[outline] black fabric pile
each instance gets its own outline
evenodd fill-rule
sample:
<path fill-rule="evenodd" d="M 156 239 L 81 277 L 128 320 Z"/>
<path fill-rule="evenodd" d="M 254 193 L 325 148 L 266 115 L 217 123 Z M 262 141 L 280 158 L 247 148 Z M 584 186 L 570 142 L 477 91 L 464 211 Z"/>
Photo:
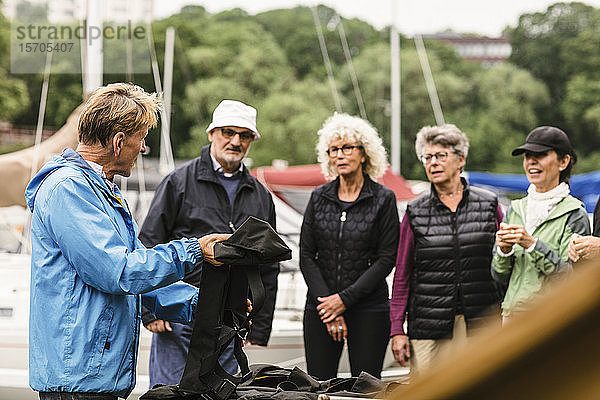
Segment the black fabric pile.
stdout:
<path fill-rule="evenodd" d="M 227 399 L 250 400 L 264 400 L 268 399 L 289 400 L 313 400 L 326 399 L 330 396 L 338 396 L 358 398 L 382 398 L 398 386 L 394 383 L 386 383 L 364 372 L 357 377 L 347 378 L 336 378 L 325 381 L 317 381 L 299 368 L 287 369 L 272 365 L 264 364 L 257 364 L 250 367 L 251 375 L 248 380 L 238 385 L 236 391 Z M 161 386 L 145 394 L 141 399 L 146 400 L 163 400 L 167 399 L 190 400 L 208 400 L 213 398 L 193 393 L 186 393 L 176 386 Z M 152 392 L 152 396 L 147 396 Z"/>
<path fill-rule="evenodd" d="M 227 240 L 216 244 L 214 249 L 215 259 L 225 264 L 237 266 L 243 266 L 264 264 L 277 262 L 291 259 L 292 255 L 291 250 L 271 226 L 266 222 L 254 217 L 249 217 Z"/>
<path fill-rule="evenodd" d="M 250 216 L 229 239 L 215 245 L 215 258 L 225 266 L 205 266 L 202 273 L 194 325 L 184 373 L 179 385 L 157 386 L 139 397 L 143 400 L 223 400 L 229 399 L 250 400 L 272 399 L 287 400 L 316 400 L 331 395 L 354 397 L 373 397 L 381 395 L 388 385 L 364 372 L 358 377 L 344 379 L 338 378 L 320 382 L 298 368 L 286 369 L 273 365 L 259 364 L 248 367 L 248 361 L 242 349 L 242 343 L 249 328 L 249 322 L 264 300 L 264 291 L 257 265 L 291 259 L 291 251 L 267 222 Z M 231 341 L 234 341 L 234 354 L 242 371 L 233 377 L 221 368 L 218 358 Z M 246 300 L 249 288 L 252 295 L 253 311 L 246 315 Z"/>

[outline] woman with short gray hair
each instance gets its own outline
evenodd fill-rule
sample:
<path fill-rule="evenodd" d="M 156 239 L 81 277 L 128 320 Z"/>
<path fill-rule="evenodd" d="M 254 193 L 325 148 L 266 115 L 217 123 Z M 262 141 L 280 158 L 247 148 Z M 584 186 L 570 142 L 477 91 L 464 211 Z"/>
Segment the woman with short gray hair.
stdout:
<path fill-rule="evenodd" d="M 483 313 L 493 306 L 499 318 L 499 306 L 501 291 L 492 279 L 490 268 L 495 233 L 503 216 L 496 194 L 483 189 L 471 187 L 460 175 L 464 167 L 469 148 L 469 142 L 465 134 L 452 123 L 439 126 L 426 126 L 418 132 L 415 147 L 417 156 L 422 162 L 431 185 L 430 193 L 423 195 L 409 203 L 400 227 L 400 236 L 391 301 L 391 323 L 392 349 L 395 359 L 404 367 L 410 359 L 411 373 L 419 373 L 429 367 L 431 362 L 447 344 L 464 339 L 468 331 L 483 318 Z M 408 317 L 408 333 L 404 332 L 403 324 Z"/>
<path fill-rule="evenodd" d="M 454 153 L 465 158 L 467 157 L 469 148 L 469 141 L 465 134 L 452 124 L 447 124 L 440 126 L 428 126 L 424 127 L 418 132 L 415 144 L 415 149 L 418 157 L 421 158 L 425 152 L 425 147 L 429 144 L 436 144 L 451 148 Z"/>

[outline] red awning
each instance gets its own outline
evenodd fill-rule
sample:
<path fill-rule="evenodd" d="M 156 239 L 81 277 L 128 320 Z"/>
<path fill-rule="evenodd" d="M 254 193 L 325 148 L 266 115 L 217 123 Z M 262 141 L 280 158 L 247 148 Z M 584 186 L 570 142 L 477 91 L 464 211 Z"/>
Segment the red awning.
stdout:
<path fill-rule="evenodd" d="M 287 168 L 261 167 L 252 170 L 251 173 L 255 176 L 273 192 L 279 192 L 283 189 L 311 189 L 327 182 L 322 172 L 319 164 L 313 164 L 309 165 L 293 166 Z M 407 201 L 417 197 L 412 191 L 403 177 L 393 173 L 389 167 L 383 177 L 377 181 L 393 190 L 398 201 Z"/>

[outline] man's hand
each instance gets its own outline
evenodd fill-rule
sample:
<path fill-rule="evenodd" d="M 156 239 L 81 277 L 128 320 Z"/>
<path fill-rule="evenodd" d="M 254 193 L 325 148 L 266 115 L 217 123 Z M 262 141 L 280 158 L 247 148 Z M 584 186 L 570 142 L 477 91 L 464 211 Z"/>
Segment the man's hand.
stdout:
<path fill-rule="evenodd" d="M 325 297 L 318 297 L 317 300 L 321 302 L 317 307 L 317 310 L 320 316 L 321 320 L 325 323 L 329 323 L 333 321 L 347 309 L 338 293 Z"/>
<path fill-rule="evenodd" d="M 391 347 L 393 354 L 395 360 L 400 363 L 400 365 L 404 367 L 408 365 L 408 361 L 410 357 L 410 349 L 409 340 L 408 336 L 404 335 L 394 335 L 392 338 L 392 345 Z"/>
<path fill-rule="evenodd" d="M 587 260 L 599 257 L 600 255 L 600 238 L 592 236 L 581 236 L 574 233 L 568 247 L 568 252 L 569 258 L 575 262 L 582 260 Z"/>
<path fill-rule="evenodd" d="M 172 329 L 169 322 L 159 319 L 157 319 L 145 325 L 145 328 L 154 333 L 161 333 L 167 331 L 172 331 Z"/>
<path fill-rule="evenodd" d="M 342 341 L 347 338 L 348 330 L 343 316 L 336 317 L 332 322 L 325 323 L 328 334 L 336 341 Z"/>
<path fill-rule="evenodd" d="M 208 262 L 214 265 L 223 265 L 222 263 L 214 259 L 214 247 L 215 243 L 223 241 L 228 239 L 232 235 L 228 234 L 209 234 L 198 239 L 199 244 L 203 255 L 203 259 Z"/>

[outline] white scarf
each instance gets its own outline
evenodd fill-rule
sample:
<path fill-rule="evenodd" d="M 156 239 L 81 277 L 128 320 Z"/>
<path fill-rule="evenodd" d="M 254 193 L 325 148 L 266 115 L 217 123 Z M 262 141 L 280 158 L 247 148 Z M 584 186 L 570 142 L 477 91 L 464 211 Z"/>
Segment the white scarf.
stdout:
<path fill-rule="evenodd" d="M 532 235 L 535 229 L 548 218 L 550 213 L 561 200 L 570 194 L 570 189 L 567 183 L 563 182 L 556 187 L 547 192 L 541 193 L 537 192 L 535 185 L 531 184 L 528 189 L 525 227 L 527 232 Z"/>

